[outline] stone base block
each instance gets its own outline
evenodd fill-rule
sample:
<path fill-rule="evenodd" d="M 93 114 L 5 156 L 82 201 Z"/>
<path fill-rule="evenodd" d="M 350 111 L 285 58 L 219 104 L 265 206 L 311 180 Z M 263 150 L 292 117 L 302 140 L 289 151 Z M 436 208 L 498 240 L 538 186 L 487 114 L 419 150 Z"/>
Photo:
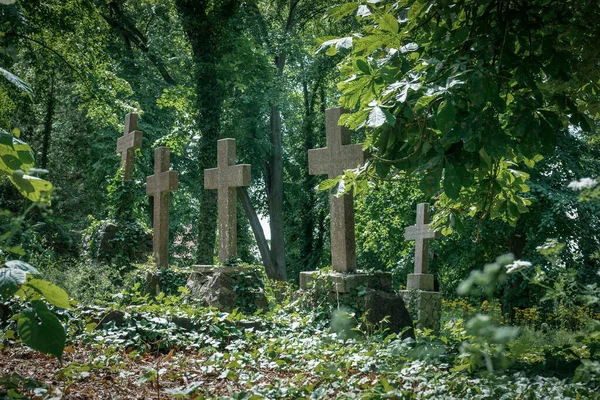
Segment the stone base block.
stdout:
<path fill-rule="evenodd" d="M 431 274 L 408 274 L 407 279 L 407 289 L 410 290 L 414 289 L 418 290 L 427 291 L 434 291 L 434 276 Z"/>
<path fill-rule="evenodd" d="M 391 272 L 381 272 L 367 273 L 359 271 L 348 273 L 331 272 L 321 276 L 319 271 L 300 272 L 300 286 L 302 290 L 310 290 L 314 288 L 314 283 L 324 285 L 327 280 L 333 283 L 330 294 L 330 301 L 340 304 L 353 304 L 357 306 L 356 313 L 367 312 L 367 319 L 371 324 L 376 325 L 388 316 L 388 322 L 384 324 L 391 332 L 402 333 L 402 337 L 414 336 L 411 316 L 405 306 L 403 298 L 393 290 L 392 277 Z M 360 286 L 367 289 L 356 300 L 351 293 L 351 290 Z"/>
<path fill-rule="evenodd" d="M 436 332 L 439 332 L 441 320 L 441 296 L 439 292 L 414 290 L 413 290 L 405 290 L 400 292 L 405 304 L 412 316 L 416 321 L 416 327 L 420 329 L 426 328 L 431 329 Z"/>
<path fill-rule="evenodd" d="M 263 282 L 255 272 L 255 267 L 229 267 L 200 265 L 194 267 L 194 272 L 192 272 L 185 286 L 190 292 L 191 297 L 199 299 L 208 306 L 217 308 L 221 311 L 230 312 L 237 307 L 248 309 L 244 311 L 253 311 L 257 308 L 264 308 L 268 306 L 267 300 L 264 294 Z"/>
<path fill-rule="evenodd" d="M 327 277 L 334 282 L 333 291 L 339 293 L 348 293 L 354 288 L 360 286 L 389 292 L 393 291 L 392 276 L 390 272 L 379 271 L 372 273 L 368 273 L 358 271 L 351 273 L 330 272 Z M 319 271 L 305 271 L 300 273 L 299 281 L 301 290 L 306 290 L 310 288 L 312 283 L 319 275 Z"/>

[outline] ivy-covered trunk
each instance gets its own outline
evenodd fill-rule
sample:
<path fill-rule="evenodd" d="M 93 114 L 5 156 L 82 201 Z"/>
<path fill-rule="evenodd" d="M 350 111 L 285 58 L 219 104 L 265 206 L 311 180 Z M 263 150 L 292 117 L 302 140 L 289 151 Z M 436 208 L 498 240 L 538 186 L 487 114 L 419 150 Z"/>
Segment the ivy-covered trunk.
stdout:
<path fill-rule="evenodd" d="M 205 169 L 215 167 L 217 163 L 217 142 L 219 138 L 221 125 L 221 115 L 226 88 L 219 74 L 219 67 L 223 57 L 231 50 L 227 38 L 232 33 L 229 29 L 231 20 L 234 16 L 237 5 L 237 0 L 230 0 L 217 4 L 202 0 L 177 0 L 176 5 L 185 31 L 191 45 L 195 64 L 196 91 L 197 97 L 196 104 L 199 112 L 197 125 L 200 135 L 197 150 L 197 160 L 195 172 L 198 176 L 198 183 L 200 187 L 200 208 L 197 222 L 198 226 L 197 251 L 196 260 L 202 264 L 212 264 L 214 255 L 216 232 L 217 208 L 217 195 L 215 190 L 203 190 L 203 175 Z"/>

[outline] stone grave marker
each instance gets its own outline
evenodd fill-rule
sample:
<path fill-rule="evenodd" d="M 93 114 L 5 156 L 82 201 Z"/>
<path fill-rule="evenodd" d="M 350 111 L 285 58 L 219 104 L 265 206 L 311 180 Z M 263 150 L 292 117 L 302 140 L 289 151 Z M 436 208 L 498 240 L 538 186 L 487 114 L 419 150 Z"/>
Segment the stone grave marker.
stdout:
<path fill-rule="evenodd" d="M 170 170 L 170 151 L 168 147 L 159 147 L 155 149 L 155 158 L 154 175 L 148 176 L 147 179 L 146 193 L 150 196 L 154 196 L 153 223 L 153 253 L 158 267 L 168 266 L 169 218 L 169 193 L 177 189 L 179 183 L 178 176 L 178 172 Z"/>
<path fill-rule="evenodd" d="M 250 186 L 250 174 L 251 166 L 248 164 L 235 165 L 236 147 L 235 139 L 221 139 L 217 143 L 217 168 L 207 169 L 204 173 L 204 189 L 218 189 L 218 236 L 219 240 L 218 259 L 221 264 L 225 263 L 229 260 L 237 257 L 237 243 L 236 202 L 237 198 L 236 187 Z"/>
<path fill-rule="evenodd" d="M 351 144 L 349 129 L 338 125 L 339 118 L 344 111 L 340 108 L 326 109 L 326 135 L 327 147 L 318 149 L 312 149 L 308 151 L 309 174 L 314 175 L 326 174 L 330 178 L 334 178 L 342 174 L 347 169 L 354 169 L 364 164 L 364 153 L 361 144 Z M 330 191 L 329 195 L 330 211 L 331 253 L 332 267 L 339 272 L 353 272 L 356 268 L 356 255 L 353 198 L 352 194 L 347 194 L 339 198 Z"/>
<path fill-rule="evenodd" d="M 121 166 L 124 172 L 124 180 L 130 180 L 134 165 L 135 149 L 141 148 L 142 142 L 142 132 L 137 130 L 138 114 L 136 113 L 127 113 L 125 120 L 124 135 L 118 138 L 116 152 L 121 154 Z"/>
<path fill-rule="evenodd" d="M 428 273 L 428 240 L 441 237 L 439 232 L 430 230 L 429 223 L 429 204 L 425 203 L 417 204 L 417 211 L 416 224 L 412 226 L 405 228 L 405 240 L 415 240 L 414 273 L 408 275 L 407 289 L 416 289 L 430 291 L 434 291 L 433 275 Z"/>
<path fill-rule="evenodd" d="M 365 288 L 364 295 L 354 300 L 364 310 L 368 310 L 367 319 L 370 323 L 377 324 L 385 317 L 389 317 L 388 329 L 399 334 L 406 327 L 412 327 L 412 322 L 402 297 L 394 292 L 391 273 L 381 271 L 370 273 L 356 270 L 355 224 L 352 193 L 338 198 L 329 191 L 331 234 L 331 259 L 333 271 L 324 276 L 318 271 L 304 271 L 300 273 L 300 286 L 302 290 L 310 290 L 313 285 L 320 285 L 320 279 L 328 279 L 332 284 L 331 298 L 337 301 L 343 297 L 351 297 L 359 287 Z M 345 111 L 340 108 L 326 109 L 326 127 L 327 147 L 308 150 L 309 173 L 313 175 L 325 174 L 331 179 L 343 174 L 344 170 L 357 168 L 364 163 L 365 156 L 361 144 L 351 144 L 349 130 L 338 125 L 339 118 Z M 404 336 L 412 336 L 414 332 L 410 329 L 404 332 Z"/>
<path fill-rule="evenodd" d="M 237 304 L 239 298 L 248 297 L 253 300 L 243 306 L 250 307 L 265 308 L 268 304 L 263 291 L 249 291 L 250 287 L 263 287 L 264 283 L 253 267 L 241 266 L 226 266 L 227 262 L 237 257 L 237 236 L 236 207 L 237 193 L 236 188 L 250 185 L 251 166 L 247 164 L 236 165 L 236 144 L 235 139 L 228 138 L 217 141 L 217 167 L 204 170 L 204 189 L 218 190 L 218 239 L 219 243 L 218 256 L 219 266 L 209 265 L 196 265 L 186 284 L 186 288 L 190 291 L 190 295 L 208 306 L 217 308 L 222 311 L 230 312 L 241 304 Z"/>
<path fill-rule="evenodd" d="M 418 328 L 428 328 L 438 332 L 440 328 L 441 308 L 441 298 L 440 293 L 434 291 L 434 279 L 433 275 L 428 273 L 428 240 L 439 238 L 440 236 L 439 232 L 431 230 L 429 224 L 429 204 L 425 203 L 417 204 L 417 211 L 416 224 L 412 226 L 405 228 L 405 240 L 415 240 L 414 273 L 407 276 L 407 290 L 401 292 L 407 306 L 413 313 L 416 316 Z"/>

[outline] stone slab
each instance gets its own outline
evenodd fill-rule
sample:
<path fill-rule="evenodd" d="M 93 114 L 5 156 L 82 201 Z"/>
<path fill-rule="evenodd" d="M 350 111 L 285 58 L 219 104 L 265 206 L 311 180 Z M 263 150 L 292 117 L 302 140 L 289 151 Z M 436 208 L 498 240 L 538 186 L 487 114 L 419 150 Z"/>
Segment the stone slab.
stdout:
<path fill-rule="evenodd" d="M 376 289 L 389 292 L 393 292 L 392 277 L 391 272 L 380 271 L 369 273 L 357 271 L 353 273 L 330 272 L 327 277 L 334 282 L 333 291 L 339 293 L 348 293 L 353 289 L 359 286 L 364 286 L 372 289 Z M 304 271 L 300 273 L 300 287 L 303 291 L 309 289 L 311 283 L 319 273 L 319 271 Z"/>
<path fill-rule="evenodd" d="M 415 327 L 419 329 L 423 329 L 425 328 L 433 330 L 435 332 L 439 332 L 441 325 L 441 295 L 439 292 L 414 290 L 404 290 L 399 292 L 404 300 L 404 303 L 415 320 Z"/>
<path fill-rule="evenodd" d="M 427 291 L 434 291 L 434 278 L 433 274 L 408 274 L 407 279 L 407 289 L 409 290 L 413 289 Z"/>
<path fill-rule="evenodd" d="M 204 265 L 198 265 L 193 268 L 185 287 L 190 291 L 190 296 L 200 300 L 204 305 L 216 308 L 225 312 L 230 312 L 235 308 L 239 306 L 238 302 L 238 298 L 247 299 L 248 303 L 244 305 L 251 308 L 243 311 L 254 311 L 268 306 L 268 302 L 264 294 L 264 290 L 260 276 L 256 274 L 256 267 L 239 267 Z"/>

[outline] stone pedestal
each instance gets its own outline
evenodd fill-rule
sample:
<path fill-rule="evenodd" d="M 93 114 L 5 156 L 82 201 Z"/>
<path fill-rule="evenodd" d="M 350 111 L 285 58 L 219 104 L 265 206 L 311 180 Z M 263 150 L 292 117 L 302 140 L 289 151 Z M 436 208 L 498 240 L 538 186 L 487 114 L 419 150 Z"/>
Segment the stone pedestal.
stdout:
<path fill-rule="evenodd" d="M 327 277 L 334 283 L 333 291 L 339 293 L 349 293 L 354 287 L 363 286 L 373 289 L 391 292 L 393 291 L 391 272 L 382 272 L 366 273 L 357 271 L 353 273 L 330 272 Z M 313 280 L 315 280 L 320 271 L 305 271 L 300 273 L 300 287 L 303 291 L 309 289 Z"/>
<path fill-rule="evenodd" d="M 201 300 L 206 306 L 213 307 L 225 312 L 230 312 L 239 307 L 245 311 L 252 312 L 259 308 L 267 307 L 268 303 L 264 293 L 263 283 L 255 267 L 230 267 L 222 266 L 203 265 L 195 267 L 186 284 L 186 288 L 190 291 L 191 297 Z"/>
<path fill-rule="evenodd" d="M 372 324 L 377 324 L 387 316 L 389 321 L 386 325 L 390 332 L 401 333 L 406 327 L 411 328 L 403 332 L 403 337 L 414 337 L 411 316 L 406 308 L 402 297 L 393 291 L 392 276 L 390 272 L 380 272 L 368 273 L 357 271 L 351 273 L 331 272 L 325 275 L 318 271 L 306 271 L 300 273 L 300 289 L 305 290 L 310 290 L 315 287 L 321 287 L 331 284 L 331 299 L 339 304 L 347 300 L 354 304 L 359 306 L 360 310 L 353 310 L 367 312 L 367 320 Z M 364 289 L 359 298 L 353 299 L 352 289 Z"/>
<path fill-rule="evenodd" d="M 416 274 L 408 274 L 407 279 L 407 289 L 410 290 L 416 289 L 418 290 L 429 291 L 434 292 L 434 276 L 431 274 Z"/>
<path fill-rule="evenodd" d="M 400 291 L 400 294 L 403 298 L 406 306 L 415 320 L 416 320 L 416 327 L 420 329 L 426 328 L 431 329 L 435 332 L 439 332 L 440 328 L 441 314 L 441 296 L 439 292 L 419 290 L 413 290 L 408 290 Z"/>

